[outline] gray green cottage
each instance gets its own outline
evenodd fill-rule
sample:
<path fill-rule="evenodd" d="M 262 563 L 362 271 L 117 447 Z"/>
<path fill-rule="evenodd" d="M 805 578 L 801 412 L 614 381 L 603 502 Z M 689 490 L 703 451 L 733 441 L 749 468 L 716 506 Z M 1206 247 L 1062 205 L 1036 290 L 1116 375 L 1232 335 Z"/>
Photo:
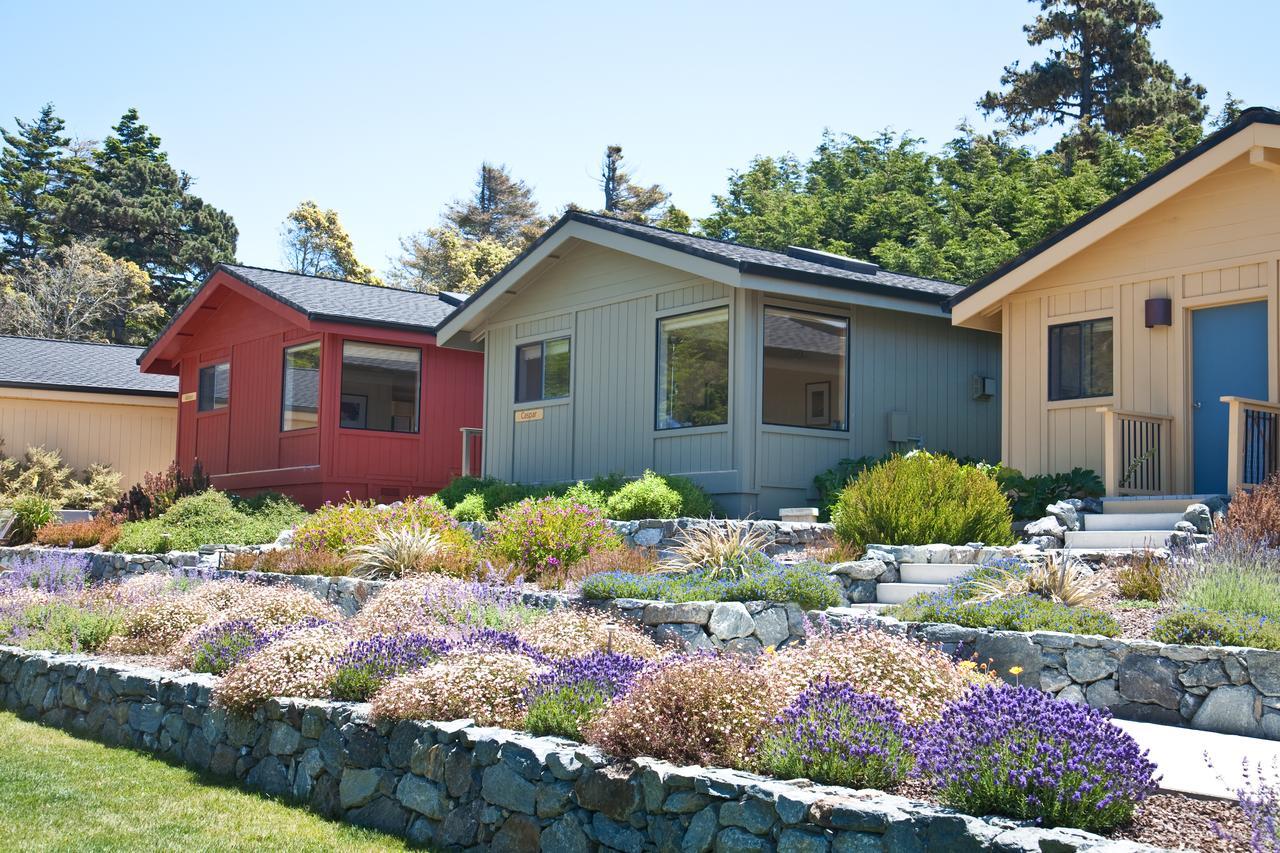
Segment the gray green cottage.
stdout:
<path fill-rule="evenodd" d="M 776 253 L 572 210 L 460 307 L 437 331 L 438 344 L 486 354 L 482 474 L 521 483 L 563 482 L 612 473 L 638 474 L 647 469 L 693 477 L 732 515 L 775 517 L 780 507 L 812 505 L 815 476 L 841 459 L 922 447 L 995 460 L 1000 448 L 1000 339 L 996 333 L 952 327 L 943 303 L 963 288 L 950 283 L 889 272 L 869 262 L 797 247 Z"/>

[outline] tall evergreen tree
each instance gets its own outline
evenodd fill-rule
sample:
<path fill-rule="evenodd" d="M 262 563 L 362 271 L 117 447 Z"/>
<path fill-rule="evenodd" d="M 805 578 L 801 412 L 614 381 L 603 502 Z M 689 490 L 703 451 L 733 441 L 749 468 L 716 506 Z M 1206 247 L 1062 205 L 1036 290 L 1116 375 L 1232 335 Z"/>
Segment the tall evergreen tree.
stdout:
<path fill-rule="evenodd" d="M 1160 25 L 1162 17 L 1151 0 L 1029 0 L 1041 7 L 1034 22 L 1024 27 L 1030 46 L 1049 45 L 1048 56 L 1024 69 L 1017 62 L 1005 67 L 1001 80 L 1002 90 L 988 92 L 978 103 L 986 114 L 1001 113 L 1014 133 L 1023 134 L 1048 124 L 1069 126 L 1068 147 L 1093 152 L 1103 131 L 1121 137 L 1138 127 L 1152 124 L 1197 125 L 1206 117 L 1205 88 L 1184 75 L 1178 76 L 1167 62 L 1154 58 L 1148 34 Z"/>
<path fill-rule="evenodd" d="M 15 263 L 35 258 L 60 242 L 58 220 L 74 170 L 68 154 L 69 138 L 63 135 L 66 123 L 55 114 L 53 104 L 45 104 L 36 120 L 27 123 L 15 118 L 16 132 L 0 131 L 4 145 L 0 152 L 0 269 Z"/>
<path fill-rule="evenodd" d="M 350 236 L 342 225 L 335 209 L 323 210 L 313 201 L 307 200 L 300 203 L 288 216 L 283 231 L 283 246 L 286 263 L 292 271 L 304 274 L 381 285 L 382 281 L 370 267 L 364 265 L 357 259 Z"/>
<path fill-rule="evenodd" d="M 609 145 L 606 150 L 601 167 L 600 185 L 604 195 L 603 213 L 623 219 L 652 224 L 660 219 L 671 195 L 658 184 L 647 186 L 637 184 L 624 165 L 622 147 L 618 145 Z"/>
<path fill-rule="evenodd" d="M 523 246 L 532 241 L 549 223 L 540 213 L 531 188 L 524 181 L 513 178 L 505 166 L 484 162 L 480 167 L 474 195 L 468 199 L 455 201 L 448 206 L 445 215 L 446 223 L 453 225 L 465 239 L 476 241 L 488 238 L 503 244 Z"/>
<path fill-rule="evenodd" d="M 63 224 L 77 237 L 94 240 L 111 256 L 132 261 L 148 272 L 158 292 L 158 301 L 173 311 L 217 262 L 233 261 L 238 233 L 231 216 L 192 193 L 193 177 L 172 167 L 156 136 L 139 119 L 136 110 L 129 109 L 94 156 L 93 170 L 70 190 L 63 214 Z"/>

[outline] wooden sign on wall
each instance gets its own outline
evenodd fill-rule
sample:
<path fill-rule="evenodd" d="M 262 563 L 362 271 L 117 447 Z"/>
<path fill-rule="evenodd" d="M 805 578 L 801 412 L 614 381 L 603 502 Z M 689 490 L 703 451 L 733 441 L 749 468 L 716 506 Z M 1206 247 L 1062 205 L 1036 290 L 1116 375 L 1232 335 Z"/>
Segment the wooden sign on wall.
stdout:
<path fill-rule="evenodd" d="M 534 409 L 524 409 L 515 411 L 515 422 L 518 423 L 543 420 L 544 415 L 544 411 L 541 407 Z"/>

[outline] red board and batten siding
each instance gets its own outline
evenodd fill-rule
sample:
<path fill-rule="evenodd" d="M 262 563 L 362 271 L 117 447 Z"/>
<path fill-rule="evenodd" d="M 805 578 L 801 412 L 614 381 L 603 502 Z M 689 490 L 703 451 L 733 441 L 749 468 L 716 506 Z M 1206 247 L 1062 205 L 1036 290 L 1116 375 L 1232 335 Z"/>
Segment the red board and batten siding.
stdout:
<path fill-rule="evenodd" d="M 197 458 L 217 487 L 245 494 L 271 489 L 289 494 L 310 508 L 346 497 L 388 500 L 436 491 L 461 471 L 461 428 L 481 426 L 483 365 L 482 354 L 438 348 L 431 334 L 355 324 L 316 322 L 221 272 L 210 281 L 187 312 L 188 318 L 163 338 L 165 360 L 154 359 L 153 371 L 180 375 L 178 462 L 188 472 Z M 338 424 L 343 340 L 416 347 L 422 352 L 418 434 L 340 428 Z M 284 348 L 310 340 L 321 340 L 319 427 L 282 432 L 281 413 Z M 230 405 L 220 410 L 197 412 L 199 368 L 230 360 Z"/>

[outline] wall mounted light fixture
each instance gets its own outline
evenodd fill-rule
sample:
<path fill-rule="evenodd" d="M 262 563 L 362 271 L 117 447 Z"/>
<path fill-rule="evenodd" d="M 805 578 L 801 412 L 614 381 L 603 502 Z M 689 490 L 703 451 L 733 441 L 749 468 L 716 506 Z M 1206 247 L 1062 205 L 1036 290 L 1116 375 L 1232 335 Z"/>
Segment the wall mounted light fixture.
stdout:
<path fill-rule="evenodd" d="M 1168 298 L 1150 298 L 1145 301 L 1145 324 L 1148 329 L 1158 326 L 1172 326 L 1172 300 Z"/>

